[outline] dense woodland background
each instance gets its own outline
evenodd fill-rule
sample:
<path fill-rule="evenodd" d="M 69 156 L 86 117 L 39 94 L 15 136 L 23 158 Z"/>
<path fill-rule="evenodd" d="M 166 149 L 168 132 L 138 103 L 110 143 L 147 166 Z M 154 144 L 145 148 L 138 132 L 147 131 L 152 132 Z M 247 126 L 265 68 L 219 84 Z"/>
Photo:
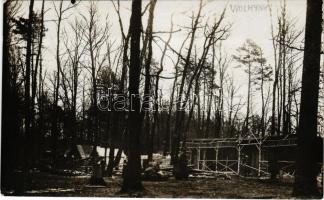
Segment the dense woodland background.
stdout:
<path fill-rule="evenodd" d="M 40 166 L 44 158 L 50 155 L 52 168 L 58 167 L 60 157 L 68 147 L 74 148 L 78 144 L 88 144 L 110 148 L 109 163 L 106 167 L 107 175 L 111 176 L 114 166 L 118 165 L 123 150 L 128 157 L 128 164 L 136 167 L 128 167 L 125 171 L 123 189 L 131 188 L 140 189 L 139 154 L 147 154 L 151 161 L 153 153 L 171 154 L 173 164 L 177 163 L 179 152 L 184 150 L 186 140 L 192 138 L 224 138 L 282 136 L 296 134 L 300 125 L 302 76 L 305 65 L 306 47 L 305 28 L 296 26 L 296 16 L 287 15 L 286 1 L 282 1 L 278 15 L 274 16 L 270 5 L 268 11 L 272 20 L 270 29 L 273 52 L 273 60 L 267 60 L 262 47 L 251 39 L 237 45 L 235 55 L 227 54 L 222 43 L 230 38 L 232 25 L 226 19 L 228 8 L 212 16 L 204 11 L 206 1 L 197 1 L 196 10 L 189 16 L 191 24 L 175 24 L 170 20 L 170 30 L 154 30 L 155 7 L 159 5 L 157 0 L 150 0 L 142 4 L 141 0 L 133 0 L 129 27 L 124 26 L 129 20 L 122 17 L 119 0 L 110 2 L 119 21 L 109 21 L 109 17 L 99 15 L 96 1 L 78 1 L 73 4 L 67 1 L 30 1 L 27 8 L 21 1 L 7 0 L 4 4 L 3 32 L 2 149 L 2 187 L 7 181 L 8 186 L 15 170 L 27 171 Z M 319 84 L 319 96 L 312 100 L 319 102 L 315 117 L 315 131 L 311 135 L 324 137 L 324 64 L 319 68 L 319 48 L 317 52 L 310 52 L 318 63 L 318 69 L 310 80 L 314 80 L 314 95 Z M 122 111 L 112 108 L 110 112 L 99 110 L 98 105 L 108 103 L 101 99 L 102 86 L 112 89 L 113 93 L 121 95 L 117 98 L 112 98 L 112 104 L 127 99 L 130 94 L 138 94 L 142 98 L 150 96 L 149 101 L 142 101 L 138 98 L 131 99 L 135 112 Z M 320 30 L 322 10 L 309 6 L 311 2 L 321 8 L 320 2 L 308 0 L 308 12 L 316 14 L 312 29 Z M 45 25 L 49 21 L 55 24 L 56 36 L 53 46 L 44 47 L 43 43 L 49 31 Z M 247 84 L 244 96 L 238 93 L 242 88 L 235 80 L 234 71 L 243 71 Z M 49 47 L 55 54 L 55 63 L 51 67 L 44 65 L 44 53 Z M 179 49 L 172 46 L 172 35 L 182 31 L 184 36 Z M 111 22 L 119 25 L 120 40 L 112 39 Z M 71 15 L 71 11 L 82 4 L 88 4 L 84 12 Z M 172 81 L 171 88 L 162 91 L 161 86 L 166 81 Z M 47 19 L 46 13 L 50 9 L 55 11 L 55 18 Z M 161 75 L 166 68 L 173 71 L 171 76 Z M 317 48 L 322 45 L 319 37 Z M 144 15 L 147 22 L 141 22 Z M 118 151 L 116 158 L 113 151 Z"/>

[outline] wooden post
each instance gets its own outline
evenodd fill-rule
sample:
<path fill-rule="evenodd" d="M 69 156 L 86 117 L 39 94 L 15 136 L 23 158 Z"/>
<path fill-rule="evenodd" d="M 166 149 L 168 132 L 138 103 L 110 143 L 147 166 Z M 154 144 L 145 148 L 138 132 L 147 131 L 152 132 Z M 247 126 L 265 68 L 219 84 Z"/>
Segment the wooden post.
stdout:
<path fill-rule="evenodd" d="M 261 174 L 261 159 L 262 161 L 261 156 L 261 143 L 258 147 L 258 176 L 262 175 Z"/>
<path fill-rule="evenodd" d="M 105 145 L 104 158 L 105 167 L 107 164 L 107 146 Z"/>
<path fill-rule="evenodd" d="M 241 157 L 240 159 L 241 155 L 241 150 L 240 143 L 238 143 L 238 158 L 237 173 L 239 176 L 240 172 L 240 167 Z"/>
<path fill-rule="evenodd" d="M 202 165 L 201 169 L 204 170 L 206 170 L 206 148 L 202 149 L 202 153 L 201 151 L 202 154 L 202 158 L 203 156 L 202 161 Z"/>
<path fill-rule="evenodd" d="M 200 163 L 200 148 L 198 148 L 197 153 L 197 165 L 198 171 L 200 169 L 200 165 L 199 167 Z"/>
<path fill-rule="evenodd" d="M 218 147 L 217 145 L 215 151 L 216 151 L 216 155 L 215 168 L 216 173 L 217 171 L 218 157 Z"/>

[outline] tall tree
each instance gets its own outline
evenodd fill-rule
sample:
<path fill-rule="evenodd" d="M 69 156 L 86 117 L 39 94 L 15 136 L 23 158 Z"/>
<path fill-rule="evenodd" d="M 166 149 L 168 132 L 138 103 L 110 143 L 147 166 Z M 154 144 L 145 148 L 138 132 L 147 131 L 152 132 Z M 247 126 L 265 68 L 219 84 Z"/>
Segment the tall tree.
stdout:
<path fill-rule="evenodd" d="M 176 110 L 176 117 L 174 135 L 174 139 L 172 149 L 171 161 L 176 162 L 178 158 L 181 136 L 183 137 L 184 132 L 181 133 L 183 125 L 185 114 L 184 108 L 186 107 L 191 91 L 194 81 L 200 78 L 200 76 L 204 69 L 208 66 L 207 59 L 209 55 L 210 48 L 217 42 L 225 39 L 228 37 L 228 33 L 230 26 L 223 25 L 223 20 L 225 15 L 226 9 L 224 9 L 219 18 L 215 18 L 215 19 L 210 26 L 207 21 L 203 30 L 204 37 L 203 48 L 202 52 L 196 63 L 193 63 L 191 56 L 192 55 L 188 53 L 184 64 L 183 75 L 178 95 Z M 196 31 L 199 27 L 199 19 L 201 16 L 201 11 L 203 6 L 201 1 L 197 17 L 193 17 L 192 30 L 191 34 Z M 191 39 L 189 47 L 192 46 L 195 38 L 195 34 L 191 35 Z M 187 80 L 187 91 L 184 90 L 184 81 Z M 192 67 L 194 68 L 191 76 L 187 77 L 189 72 Z M 185 147 L 185 140 L 183 140 L 183 147 Z M 184 73 L 186 68 L 188 72 Z M 198 100 L 199 102 L 199 95 Z M 184 98 L 181 97 L 184 96 Z"/>
<path fill-rule="evenodd" d="M 301 99 L 300 112 L 299 125 L 297 133 L 297 145 L 296 168 L 295 181 L 293 193 L 296 196 L 307 196 L 318 195 L 316 176 L 318 172 L 316 161 L 316 153 L 313 152 L 313 148 L 316 143 L 317 129 L 318 100 L 319 94 L 320 55 L 321 47 L 322 19 L 322 8 L 323 0 L 307 0 L 306 24 L 305 35 L 304 55 L 302 79 L 302 86 Z"/>
<path fill-rule="evenodd" d="M 52 107 L 52 114 L 51 121 L 52 119 L 51 125 L 52 149 L 54 165 L 55 167 L 57 155 L 56 150 L 57 152 L 57 144 L 59 128 L 58 124 L 59 122 L 59 116 L 58 116 L 60 109 L 58 102 L 59 104 L 59 93 L 60 85 L 65 81 L 61 82 L 62 67 L 61 42 L 61 36 L 62 22 L 64 19 L 64 15 L 65 13 L 76 5 L 69 5 L 65 7 L 63 7 L 64 1 L 60 0 L 57 7 L 56 2 L 53 2 L 56 18 L 57 16 L 56 25 L 56 52 L 55 56 L 56 62 L 56 68 L 53 95 L 54 93 L 54 99 Z"/>
<path fill-rule="evenodd" d="M 261 54 L 262 56 L 261 49 L 253 40 L 248 39 L 242 46 L 237 49 L 238 53 L 238 55 L 234 55 L 233 58 L 239 63 L 246 67 L 245 71 L 248 75 L 248 83 L 247 100 L 246 115 L 244 123 L 244 134 L 248 134 L 249 130 L 249 119 L 251 115 L 252 95 L 252 87 L 255 79 L 254 72 L 255 68 L 255 64 L 258 60 L 262 60 L 260 57 Z"/>
<path fill-rule="evenodd" d="M 2 103 L 1 107 L 2 111 L 1 128 L 1 190 L 10 189 L 17 184 L 13 184 L 13 172 L 18 167 L 20 159 L 19 154 L 24 151 L 22 144 L 19 149 L 19 129 L 21 117 L 18 112 L 18 102 L 20 101 L 17 84 L 18 66 L 20 66 L 13 63 L 14 57 L 19 56 L 19 54 L 15 55 L 13 52 L 13 30 L 12 21 L 18 11 L 20 6 L 20 2 L 13 0 L 8 0 L 3 3 L 3 27 L 2 66 Z M 17 179 L 15 180 L 22 181 Z"/>
<path fill-rule="evenodd" d="M 259 86 L 257 89 L 260 90 L 261 100 L 261 121 L 259 131 L 259 133 L 261 128 L 261 135 L 262 137 L 265 136 L 266 126 L 265 127 L 266 113 L 267 99 L 265 96 L 265 86 L 267 82 L 271 81 L 272 69 L 270 65 L 266 65 L 266 60 L 263 56 L 263 52 L 262 49 L 259 49 L 260 56 L 256 59 L 257 65 L 254 74 L 256 76 L 255 80 L 255 84 Z"/>
<path fill-rule="evenodd" d="M 156 3 L 157 0 L 151 0 L 150 3 L 148 22 L 146 31 L 145 36 L 142 52 L 142 59 L 146 61 L 142 64 L 144 64 L 145 72 L 145 81 L 143 98 L 142 109 L 142 119 L 143 121 L 145 116 L 145 128 L 146 132 L 145 136 L 148 138 L 152 138 L 152 139 L 148 139 L 150 146 L 148 153 L 148 160 L 150 161 L 152 160 L 152 156 L 153 142 L 151 145 L 151 143 L 153 139 L 153 135 L 149 135 L 150 131 L 150 123 L 149 101 L 151 97 L 150 93 L 151 87 L 151 77 L 150 72 L 152 63 L 153 51 L 152 45 L 153 39 L 153 31 L 154 11 Z M 147 48 L 147 53 L 146 51 Z"/>
<path fill-rule="evenodd" d="M 26 151 L 24 152 L 29 152 L 30 154 L 30 148 L 28 147 L 32 146 L 31 134 L 31 112 L 30 107 L 31 103 L 30 100 L 30 96 L 31 68 L 31 64 L 32 44 L 32 40 L 33 26 L 32 28 L 33 22 L 33 16 L 34 0 L 30 0 L 29 10 L 29 14 L 27 26 L 27 40 L 26 55 L 26 59 L 25 80 L 25 138 L 26 136 L 28 142 L 26 144 Z M 28 163 L 32 160 L 26 159 L 26 163 Z M 28 157 L 27 155 L 26 158 Z M 28 168 L 28 164 L 27 165 Z"/>
<path fill-rule="evenodd" d="M 141 12 L 142 4 L 142 0 L 132 0 L 132 10 L 130 22 L 130 35 L 131 39 L 130 54 L 129 79 L 129 97 L 130 103 L 128 123 L 127 144 L 128 156 L 127 154 L 128 161 L 125 169 L 124 169 L 122 189 L 123 192 L 132 191 L 143 190 L 144 188 L 141 181 L 141 173 L 140 150 L 140 138 L 142 125 L 142 121 L 140 109 L 139 87 L 140 81 L 141 64 L 140 55 L 140 44 L 141 34 L 142 16 Z"/>
<path fill-rule="evenodd" d="M 222 44 L 220 44 L 219 47 L 219 54 L 217 55 L 215 54 L 216 59 L 218 68 L 218 83 L 217 81 L 218 87 L 217 87 L 213 89 L 218 89 L 218 98 L 215 98 L 214 102 L 215 102 L 215 130 L 215 137 L 223 137 L 224 135 L 224 123 L 223 125 L 224 119 L 224 85 L 225 85 L 227 69 L 232 60 L 233 59 L 229 59 L 227 54 L 223 52 Z M 215 75 L 214 74 L 216 80 L 216 73 Z"/>
<path fill-rule="evenodd" d="M 98 132 L 99 128 L 97 100 L 98 96 L 98 86 L 97 82 L 98 74 L 106 62 L 109 56 L 102 55 L 102 51 L 103 47 L 106 43 L 109 37 L 109 27 L 108 22 L 102 27 L 99 26 L 99 17 L 97 5 L 94 1 L 90 1 L 90 6 L 88 12 L 88 16 L 82 15 L 86 23 L 85 28 L 86 32 L 85 37 L 88 44 L 87 50 L 90 56 L 90 64 L 89 62 L 90 67 L 89 69 L 91 77 L 92 87 L 91 109 L 92 119 L 92 127 L 93 139 L 92 141 L 94 145 L 93 153 L 97 154 L 96 153 L 96 147 L 98 143 Z M 105 21 L 108 21 L 107 17 Z M 86 65 L 85 68 L 89 68 Z"/>
<path fill-rule="evenodd" d="M 56 66 L 57 68 L 56 75 L 55 79 L 56 81 L 54 85 L 54 100 L 52 108 L 52 114 L 53 112 L 51 128 L 52 145 L 52 149 L 54 165 L 55 165 L 56 161 L 57 142 L 58 128 L 58 103 L 59 95 L 60 75 L 61 66 L 60 55 L 60 40 L 61 26 L 63 11 L 63 0 L 61 0 L 59 5 L 59 9 L 55 8 L 57 19 L 56 42 Z"/>
<path fill-rule="evenodd" d="M 171 143 L 172 141 L 171 150 L 171 164 L 175 163 L 178 157 L 178 150 L 180 142 L 180 133 L 179 129 L 181 124 L 183 120 L 180 119 L 183 112 L 181 107 L 183 106 L 182 104 L 184 89 L 186 77 L 187 77 L 188 69 L 191 63 L 191 56 L 196 33 L 198 28 L 199 22 L 200 24 L 201 13 L 203 6 L 202 0 L 201 0 L 199 6 L 198 12 L 196 18 L 194 15 L 192 18 L 192 25 L 190 35 L 190 41 L 186 57 L 184 61 L 184 64 L 182 73 L 181 82 L 179 87 L 178 96 L 176 100 L 176 122 L 173 133 L 172 134 L 172 138 Z"/>
<path fill-rule="evenodd" d="M 127 33 L 125 33 L 123 25 L 123 23 L 120 12 L 120 0 L 117 0 L 117 5 L 116 5 L 113 0 L 112 3 L 117 14 L 118 18 L 119 25 L 122 37 L 122 53 L 121 51 L 122 57 L 122 70 L 119 83 L 118 90 L 118 94 L 124 94 L 122 95 L 118 95 L 118 98 L 123 99 L 123 97 L 126 97 L 126 93 L 125 89 L 127 82 L 127 70 L 129 66 L 129 59 L 128 54 L 129 46 L 130 34 L 130 30 L 129 28 Z M 126 121 L 125 117 L 127 112 L 123 111 L 119 111 L 114 113 L 114 126 L 117 129 L 113 131 L 111 135 L 111 138 L 113 141 L 116 135 L 120 135 L 121 141 L 122 141 L 120 146 L 119 144 L 119 148 L 116 156 L 113 162 L 109 163 L 108 164 L 107 171 L 107 175 L 110 175 L 110 171 L 112 172 L 113 167 L 118 167 L 120 160 L 121 160 L 122 152 L 124 148 L 124 143 L 126 142 L 123 142 L 125 134 L 123 134 L 127 131 L 127 127 L 125 126 L 122 131 L 119 128 L 121 121 L 125 122 Z M 114 152 L 114 146 L 112 145 L 111 144 L 110 149 L 111 154 L 109 156 L 109 160 L 112 160 L 114 156 L 115 155 L 111 152 Z"/>
<path fill-rule="evenodd" d="M 64 73 L 62 73 L 62 77 L 63 81 L 67 82 L 67 88 L 66 94 L 71 94 L 71 99 L 67 96 L 65 98 L 72 102 L 70 104 L 71 108 L 71 138 L 70 142 L 72 149 L 75 144 L 76 146 L 77 134 L 77 100 L 79 89 L 78 91 L 79 82 L 79 78 L 82 71 L 80 65 L 81 59 L 84 55 L 89 41 L 84 41 L 84 37 L 85 31 L 80 20 L 75 19 L 74 24 L 71 24 L 70 29 L 71 27 L 71 32 L 69 35 L 66 31 L 64 35 L 64 40 L 63 42 L 68 55 L 67 61 L 69 69 L 66 73 L 63 69 Z"/>
<path fill-rule="evenodd" d="M 33 147 L 34 147 L 33 152 L 34 156 L 34 160 L 38 160 L 39 158 L 40 143 L 39 138 L 40 140 L 40 134 L 41 134 L 39 129 L 36 130 L 36 125 L 35 112 L 36 114 L 35 107 L 35 102 L 37 93 L 37 78 L 38 68 L 40 68 L 40 63 L 42 52 L 43 39 L 45 30 L 44 23 L 44 16 L 45 10 L 44 12 L 45 2 L 46 1 L 42 0 L 41 12 L 40 17 L 40 28 L 38 38 L 38 48 L 37 52 L 35 65 L 34 69 L 34 73 L 32 75 L 32 88 L 31 105 L 32 119 L 32 123 L 33 139 L 34 143 Z M 39 82 L 42 80 L 38 80 Z M 41 74 L 41 69 L 40 72 Z"/>
<path fill-rule="evenodd" d="M 164 60 L 168 46 L 171 40 L 173 29 L 173 23 L 171 18 L 171 26 L 170 33 L 168 39 L 165 44 L 160 61 L 160 67 L 157 72 L 156 76 L 155 85 L 155 93 L 154 99 L 155 97 L 154 104 L 155 108 L 154 109 L 154 122 L 152 126 L 151 135 L 151 143 L 153 144 L 153 135 L 155 134 L 156 128 L 158 121 L 158 111 L 159 113 L 158 107 L 159 109 L 158 102 L 158 95 L 159 83 L 160 75 L 162 72 L 164 68 Z M 166 152 L 167 144 L 168 132 L 164 135 L 163 141 L 164 139 L 164 145 L 163 149 L 164 151 L 163 153 L 165 156 Z M 153 154 L 153 146 L 152 146 L 151 150 Z M 172 105 L 170 105 L 169 109 L 171 108 L 172 110 Z"/>

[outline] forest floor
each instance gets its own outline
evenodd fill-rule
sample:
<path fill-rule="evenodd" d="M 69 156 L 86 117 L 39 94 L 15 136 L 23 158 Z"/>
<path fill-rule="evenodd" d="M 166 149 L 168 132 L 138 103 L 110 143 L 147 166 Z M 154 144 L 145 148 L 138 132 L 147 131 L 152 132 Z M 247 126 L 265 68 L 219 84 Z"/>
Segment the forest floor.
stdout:
<path fill-rule="evenodd" d="M 166 181 L 144 181 L 143 184 L 145 188 L 144 192 L 129 194 L 124 194 L 119 192 L 121 187 L 122 181 L 121 177 L 117 176 L 113 176 L 112 178 L 104 178 L 107 185 L 106 187 L 94 186 L 88 186 L 89 176 L 61 176 L 38 172 L 34 174 L 23 196 L 71 196 L 94 197 L 149 197 L 172 198 L 255 198 L 259 199 L 268 198 L 291 198 L 292 188 L 292 184 L 271 184 L 263 180 L 256 180 L 234 177 L 230 179 L 202 178 L 190 178 L 186 181 L 180 181 L 170 178 Z M 6 195 L 14 195 L 9 193 L 2 191 Z"/>

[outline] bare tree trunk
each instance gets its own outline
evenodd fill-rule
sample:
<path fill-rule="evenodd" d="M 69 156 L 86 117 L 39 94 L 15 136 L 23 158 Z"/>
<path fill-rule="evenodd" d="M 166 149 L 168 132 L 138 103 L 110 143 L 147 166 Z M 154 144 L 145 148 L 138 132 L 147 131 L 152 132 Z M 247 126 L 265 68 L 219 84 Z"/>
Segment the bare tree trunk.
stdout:
<path fill-rule="evenodd" d="M 132 11 L 130 23 L 131 46 L 130 53 L 129 83 L 129 93 L 131 108 L 130 106 L 129 119 L 129 125 L 127 137 L 128 137 L 127 143 L 128 155 L 128 162 L 124 171 L 123 178 L 122 191 L 126 192 L 131 191 L 143 190 L 143 186 L 141 180 L 141 174 L 140 151 L 140 139 L 142 124 L 140 109 L 139 89 L 141 65 L 140 60 L 140 48 L 141 26 L 141 14 L 142 0 L 133 0 L 132 5 Z"/>
<path fill-rule="evenodd" d="M 224 17 L 225 9 L 220 18 L 213 25 L 210 31 L 206 36 L 203 46 L 203 51 L 200 58 L 196 68 L 188 83 L 188 87 L 184 97 L 183 102 L 182 101 L 183 86 L 182 83 L 184 83 L 185 77 L 187 73 L 183 73 L 182 82 L 180 86 L 178 97 L 176 116 L 175 137 L 175 141 L 174 141 L 172 157 L 173 157 L 172 162 L 176 161 L 178 159 L 179 147 L 181 136 L 180 134 L 182 129 L 182 123 L 183 125 L 185 110 L 180 110 L 180 106 L 185 107 L 188 101 L 189 96 L 192 88 L 193 82 L 195 78 L 199 78 L 206 61 L 206 58 L 208 54 L 210 47 L 216 43 L 220 39 L 224 36 L 228 29 L 225 28 L 221 30 L 222 35 L 215 39 L 215 35 Z M 191 42 L 189 48 L 192 49 L 193 42 L 194 38 L 194 34 L 198 24 L 202 7 L 202 1 L 201 1 L 199 10 L 193 26 Z M 187 55 L 187 56 L 184 68 L 184 72 L 187 64 L 189 67 L 190 61 L 191 53 Z M 181 142 L 185 143 L 185 139 Z"/>
<path fill-rule="evenodd" d="M 244 132 L 246 135 L 249 131 L 249 123 L 250 113 L 251 97 L 251 72 L 252 74 L 251 69 L 251 63 L 249 63 L 248 66 L 248 84 L 247 101 L 247 107 L 245 121 Z"/>
<path fill-rule="evenodd" d="M 167 41 L 165 44 L 160 61 L 160 67 L 156 75 L 155 83 L 154 102 L 154 117 L 151 132 L 151 150 L 150 150 L 153 154 L 153 148 L 154 136 L 156 132 L 157 132 L 156 127 L 158 124 L 159 105 L 158 98 L 158 94 L 159 84 L 160 74 L 162 73 L 164 66 L 164 64 L 163 64 L 166 52 L 172 36 L 173 28 L 173 23 L 171 20 L 171 28 L 168 40 Z M 164 155 L 166 155 L 166 137 L 164 137 L 165 142 L 164 145 L 165 145 L 163 149 L 164 149 Z M 172 109 L 172 105 L 170 105 L 170 109 Z M 172 96 L 171 98 L 173 98 Z M 150 160 L 149 158 L 148 160 Z"/>
<path fill-rule="evenodd" d="M 61 0 L 59 6 L 58 17 L 57 26 L 57 30 L 56 35 L 57 33 L 56 40 L 57 44 L 56 45 L 56 63 L 57 67 L 56 76 L 56 81 L 54 91 L 54 102 L 52 108 L 52 123 L 51 128 L 52 146 L 53 162 L 54 166 L 56 165 L 57 155 L 57 144 L 58 124 L 58 101 L 59 95 L 60 75 L 61 68 L 60 55 L 60 34 L 61 28 L 62 14 L 63 14 L 62 10 L 63 0 Z"/>
<path fill-rule="evenodd" d="M 274 80 L 272 90 L 272 103 L 271 128 L 271 135 L 274 136 L 276 132 L 276 91 L 278 79 L 278 63 L 277 52 L 276 37 L 274 33 L 273 23 L 271 21 L 271 30 L 272 42 L 274 53 Z M 270 17 L 272 20 L 272 10 L 270 5 L 270 1 L 268 0 L 269 9 L 270 13 Z"/>
<path fill-rule="evenodd" d="M 42 60 L 40 60 L 39 71 L 39 77 L 38 98 L 39 116 L 38 139 L 39 143 L 38 150 L 39 157 L 41 157 L 41 153 L 43 149 L 43 145 L 42 136 L 44 125 L 44 107 L 43 103 L 44 93 L 44 79 L 46 78 L 43 78 L 43 65 Z"/>
<path fill-rule="evenodd" d="M 98 129 L 97 102 L 97 86 L 96 71 L 96 67 L 94 53 L 94 41 L 92 40 L 96 39 L 92 37 L 94 31 L 92 25 L 94 19 L 92 18 L 90 23 L 89 32 L 89 41 L 90 51 L 91 67 L 92 87 L 92 107 L 93 111 L 92 115 L 93 119 L 93 143 L 93 153 L 96 154 L 96 148 L 98 141 Z M 91 16 L 94 13 L 90 13 Z"/>
<path fill-rule="evenodd" d="M 211 111 L 213 99 L 213 93 L 216 87 L 216 83 L 215 85 L 214 81 L 216 73 L 215 62 L 216 52 L 215 47 L 215 43 L 212 47 L 212 74 L 209 87 L 208 101 L 207 106 L 207 119 L 206 124 L 205 135 L 209 135 L 211 119 L 210 120 L 211 115 Z"/>
<path fill-rule="evenodd" d="M 2 55 L 2 102 L 1 109 L 2 113 L 1 126 L 1 190 L 9 189 L 13 189 L 15 194 L 20 194 L 23 192 L 24 176 L 20 176 L 15 179 L 13 176 L 14 171 L 20 167 L 26 167 L 25 159 L 27 158 L 25 143 L 25 136 L 20 134 L 19 130 L 22 124 L 21 122 L 22 118 L 17 116 L 19 102 L 22 101 L 18 99 L 17 76 L 12 74 L 17 74 L 18 70 L 16 64 L 11 62 L 15 55 L 10 52 L 10 47 L 13 43 L 12 38 L 12 34 L 13 28 L 10 22 L 14 17 L 20 2 L 12 0 L 3 1 L 3 32 Z M 21 65 L 23 64 L 22 57 L 21 59 Z M 24 110 L 21 110 L 21 111 L 24 116 Z M 18 181 L 13 184 L 13 180 Z"/>
<path fill-rule="evenodd" d="M 26 65 L 25 86 L 25 136 L 27 140 L 25 144 L 25 152 L 27 155 L 25 156 L 26 160 L 25 163 L 27 168 L 26 169 L 29 167 L 31 160 L 27 158 L 32 155 L 31 154 L 30 148 L 33 144 L 32 143 L 31 122 L 32 118 L 31 113 L 31 109 L 30 88 L 31 68 L 32 43 L 32 39 L 33 27 L 32 28 L 33 22 L 33 14 L 34 0 L 30 0 L 29 10 L 29 14 L 27 28 L 27 38 L 26 59 Z"/>
<path fill-rule="evenodd" d="M 183 69 L 181 81 L 178 94 L 176 106 L 176 113 L 175 126 L 172 137 L 171 156 L 171 164 L 175 163 L 178 157 L 178 151 L 180 140 L 180 136 L 181 126 L 182 120 L 179 118 L 183 118 L 179 115 L 183 115 L 183 111 L 181 111 L 182 103 L 182 98 L 184 87 L 185 81 L 187 74 L 188 68 L 190 64 L 190 62 L 191 54 L 195 37 L 195 36 L 201 15 L 202 5 L 202 0 L 200 2 L 198 13 L 195 20 L 194 20 L 191 33 L 190 43 L 188 49 L 188 50 Z"/>
<path fill-rule="evenodd" d="M 282 131 L 283 135 L 287 135 L 288 129 L 287 119 L 286 100 L 286 65 L 287 49 L 286 45 L 283 45 L 283 51 L 282 74 L 282 78 L 283 76 L 282 85 L 282 125 Z M 283 44 L 286 44 L 287 42 L 287 38 L 286 33 L 288 30 L 287 25 L 287 21 L 285 16 L 286 14 L 286 2 L 284 2 L 284 12 L 283 23 L 283 27 L 284 29 L 282 34 L 283 40 Z"/>
<path fill-rule="evenodd" d="M 300 110 L 299 127 L 297 133 L 298 138 L 297 143 L 296 169 L 294 189 L 293 194 L 296 196 L 307 196 L 320 195 L 317 186 L 316 176 L 319 172 L 321 168 L 317 166 L 317 154 L 313 152 L 313 147 L 316 143 L 317 127 L 318 102 L 319 92 L 320 57 L 321 45 L 322 6 L 323 2 L 322 0 L 318 1 L 311 0 L 307 0 L 306 26 L 305 33 L 305 45 L 302 81 L 301 103 Z"/>
<path fill-rule="evenodd" d="M 118 16 L 118 18 L 120 29 L 122 36 L 123 51 L 122 62 L 122 71 L 119 86 L 119 94 L 123 94 L 125 93 L 124 89 L 126 84 L 127 70 L 129 64 L 128 53 L 128 49 L 130 37 L 130 28 L 128 31 L 127 36 L 124 32 L 123 24 L 122 21 L 120 13 L 120 1 L 118 0 L 117 3 L 117 8 L 115 4 L 113 4 L 116 12 Z M 124 138 L 127 128 L 125 128 L 121 134 L 121 143 L 118 149 L 116 157 L 114 158 L 113 167 L 118 167 L 118 166 L 120 162 L 122 153 L 124 148 L 123 147 L 125 142 Z M 114 115 L 115 121 L 115 125 L 117 128 L 117 132 L 116 134 L 120 133 L 120 128 L 119 130 L 120 123 L 120 119 L 125 116 L 125 112 L 115 112 Z"/>
<path fill-rule="evenodd" d="M 156 3 L 157 0 L 151 0 L 150 4 L 148 22 L 145 39 L 143 47 L 142 56 L 144 58 L 146 57 L 144 67 L 145 65 L 145 79 L 143 104 L 142 105 L 143 112 L 142 115 L 143 119 L 146 118 L 145 132 L 145 136 L 148 137 L 148 160 L 152 162 L 153 146 L 153 135 L 151 135 L 155 132 L 150 131 L 149 114 L 150 110 L 149 109 L 149 101 L 151 97 L 150 94 L 151 84 L 150 86 L 151 78 L 150 71 L 153 53 L 152 45 L 153 39 L 153 29 L 154 11 Z M 148 49 L 147 56 L 148 57 L 144 56 L 146 55 L 146 45 Z"/>
<path fill-rule="evenodd" d="M 113 145 L 111 144 L 110 143 L 109 154 L 109 159 L 108 163 L 107 170 L 106 172 L 108 177 L 111 177 L 113 173 L 114 162 L 114 158 L 115 148 L 111 146 Z"/>
<path fill-rule="evenodd" d="M 264 94 L 264 85 L 266 80 L 264 79 L 266 78 L 265 75 L 266 71 L 265 73 L 264 63 L 262 62 L 263 56 L 263 54 L 261 54 L 260 60 L 261 60 L 260 64 L 261 72 L 261 81 L 260 85 L 261 99 L 262 108 L 261 109 L 261 126 L 260 124 L 261 132 L 261 137 L 264 137 L 265 135 L 266 128 L 265 125 L 265 117 L 266 104 Z"/>
<path fill-rule="evenodd" d="M 263 65 L 262 67 L 261 83 L 260 90 L 261 88 L 261 98 L 262 106 L 261 110 L 262 108 L 261 113 L 261 137 L 264 137 L 265 135 L 265 125 L 264 127 L 265 121 L 265 108 L 264 93 L 264 81 L 263 72 L 264 74 L 263 69 Z"/>
<path fill-rule="evenodd" d="M 35 67 L 34 73 L 32 77 L 33 77 L 32 86 L 32 99 L 31 103 L 32 121 L 33 119 L 32 126 L 31 130 L 32 129 L 34 136 L 34 147 L 33 152 L 35 156 L 34 159 L 37 161 L 39 159 L 37 151 L 39 150 L 40 141 L 39 140 L 39 134 L 40 129 L 36 130 L 35 108 L 35 103 L 37 88 L 37 74 L 38 68 L 40 61 L 41 58 L 40 57 L 42 54 L 42 47 L 44 31 L 44 6 L 45 2 L 46 1 L 42 0 L 41 15 L 41 26 L 39 36 L 39 40 L 37 53 Z M 39 82 L 41 81 L 40 79 Z"/>
<path fill-rule="evenodd" d="M 175 78 L 173 84 L 171 93 L 170 98 L 168 116 L 166 122 L 167 120 L 167 131 L 165 137 L 165 141 L 169 141 L 167 142 L 165 142 L 164 153 L 165 155 L 169 145 L 169 151 L 171 151 L 173 147 L 172 146 L 172 133 L 173 133 L 171 129 L 172 125 L 171 121 L 172 115 L 172 111 L 174 106 L 173 104 L 176 87 L 178 79 L 178 66 L 180 62 L 181 59 L 179 55 L 175 64 Z M 183 42 L 179 50 L 179 54 L 181 55 L 182 50 L 186 42 L 190 35 L 188 34 L 186 38 Z"/>

